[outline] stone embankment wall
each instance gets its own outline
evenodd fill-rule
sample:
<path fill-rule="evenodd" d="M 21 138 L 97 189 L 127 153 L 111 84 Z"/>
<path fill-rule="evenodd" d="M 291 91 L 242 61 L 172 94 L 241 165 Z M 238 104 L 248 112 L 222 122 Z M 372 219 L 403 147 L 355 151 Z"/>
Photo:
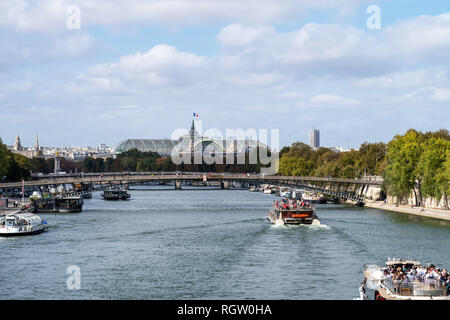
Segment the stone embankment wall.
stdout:
<path fill-rule="evenodd" d="M 364 195 L 367 199 L 379 201 L 380 200 L 384 200 L 382 191 L 381 186 L 370 186 L 365 188 L 361 187 L 357 190 L 359 195 Z M 450 204 L 446 204 L 446 200 L 443 196 L 439 201 L 435 198 L 423 198 L 423 207 L 433 209 L 443 209 L 443 210 L 447 209 Z M 398 201 L 396 197 L 390 196 L 388 195 L 386 198 L 387 204 L 395 204 L 412 206 L 416 206 L 416 203 L 414 191 L 411 191 L 410 197 L 405 197 L 402 201 Z M 416 193 L 419 194 L 417 190 L 416 189 Z"/>
<path fill-rule="evenodd" d="M 362 187 L 358 188 L 357 193 L 360 195 L 364 196 L 368 199 L 375 200 L 383 200 L 381 199 L 382 195 L 382 191 L 381 186 L 371 185 L 367 187 Z"/>
<path fill-rule="evenodd" d="M 439 202 L 436 198 L 424 198 L 423 201 L 423 207 L 428 208 L 437 209 L 441 209 L 445 210 L 447 208 L 446 203 L 444 198 L 443 196 Z M 397 197 L 389 196 L 387 196 L 387 200 L 386 198 L 388 204 L 394 204 L 399 203 L 397 204 L 405 205 L 416 206 L 416 201 L 413 191 L 412 193 L 409 197 L 405 197 L 402 201 L 398 201 Z"/>

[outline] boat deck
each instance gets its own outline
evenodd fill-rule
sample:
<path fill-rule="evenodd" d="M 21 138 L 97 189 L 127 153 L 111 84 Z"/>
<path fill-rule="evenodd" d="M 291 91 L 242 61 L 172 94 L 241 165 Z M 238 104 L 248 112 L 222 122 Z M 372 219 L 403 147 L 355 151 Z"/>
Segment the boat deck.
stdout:
<path fill-rule="evenodd" d="M 16 214 L 21 212 L 21 210 L 16 208 L 8 208 L 10 209 L 3 208 L 5 209 L 0 209 L 0 216 L 6 215 L 9 214 Z"/>

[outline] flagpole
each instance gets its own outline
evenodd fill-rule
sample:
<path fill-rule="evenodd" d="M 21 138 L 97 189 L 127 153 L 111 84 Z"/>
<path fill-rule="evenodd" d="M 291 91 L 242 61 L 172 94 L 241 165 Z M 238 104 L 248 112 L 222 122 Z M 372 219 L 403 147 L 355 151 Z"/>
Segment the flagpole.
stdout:
<path fill-rule="evenodd" d="M 22 180 L 22 206 L 24 206 L 24 180 Z"/>

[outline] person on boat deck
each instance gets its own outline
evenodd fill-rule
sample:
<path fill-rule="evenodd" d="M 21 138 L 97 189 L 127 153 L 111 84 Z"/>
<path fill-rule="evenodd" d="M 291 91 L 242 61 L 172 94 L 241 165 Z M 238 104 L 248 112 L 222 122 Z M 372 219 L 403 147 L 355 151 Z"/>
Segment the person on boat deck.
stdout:
<path fill-rule="evenodd" d="M 440 280 L 443 282 L 447 282 L 448 280 L 448 274 L 447 269 L 444 268 L 441 273 Z"/>
<path fill-rule="evenodd" d="M 411 282 L 409 278 L 405 275 L 403 275 L 402 280 L 403 283 L 407 283 Z"/>
<path fill-rule="evenodd" d="M 415 280 L 417 275 L 417 273 L 415 269 L 411 269 L 408 273 L 407 276 L 411 282 Z"/>
<path fill-rule="evenodd" d="M 419 265 L 419 267 L 417 269 L 417 276 L 421 278 L 424 276 L 425 276 L 426 272 L 425 268 L 424 268 Z"/>

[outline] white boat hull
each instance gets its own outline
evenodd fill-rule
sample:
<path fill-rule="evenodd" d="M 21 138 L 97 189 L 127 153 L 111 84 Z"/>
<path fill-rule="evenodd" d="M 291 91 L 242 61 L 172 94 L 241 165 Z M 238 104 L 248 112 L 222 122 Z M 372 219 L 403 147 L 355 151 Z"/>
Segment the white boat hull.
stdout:
<path fill-rule="evenodd" d="M 0 229 L 0 237 L 9 237 L 22 236 L 39 234 L 48 230 L 48 226 L 41 226 L 39 227 L 35 227 L 29 230 L 19 230 L 19 228 L 4 228 Z"/>

